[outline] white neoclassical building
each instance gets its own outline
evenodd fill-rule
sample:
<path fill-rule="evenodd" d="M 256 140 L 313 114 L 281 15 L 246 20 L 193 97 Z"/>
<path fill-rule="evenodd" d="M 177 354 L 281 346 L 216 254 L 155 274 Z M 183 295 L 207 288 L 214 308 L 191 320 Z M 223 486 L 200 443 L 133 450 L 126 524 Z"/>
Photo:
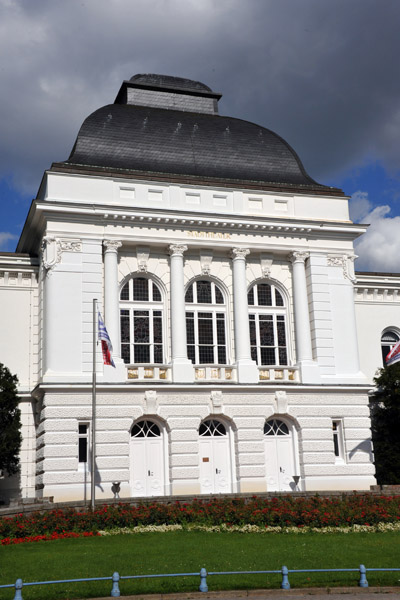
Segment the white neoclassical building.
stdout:
<path fill-rule="evenodd" d="M 93 299 L 97 299 L 114 347 L 115 368 L 103 365 L 101 351 L 97 347 L 97 389 L 95 477 L 97 499 L 111 498 L 113 481 L 121 481 L 121 497 L 167 495 L 306 490 L 364 490 L 375 484 L 368 401 L 374 373 L 382 364 L 382 354 L 400 338 L 400 277 L 392 274 L 354 273 L 354 240 L 367 229 L 349 220 L 348 199 L 340 189 L 322 186 L 309 177 L 295 152 L 283 139 L 264 127 L 218 114 L 219 95 L 200 82 L 158 75 L 137 75 L 123 83 L 114 103 L 97 110 L 84 121 L 68 161 L 53 164 L 43 177 L 37 196 L 33 201 L 15 254 L 0 254 L 0 360 L 18 375 L 24 433 L 20 476 L 0 481 L 0 497 L 54 497 L 55 501 L 90 498 L 91 468 Z"/>

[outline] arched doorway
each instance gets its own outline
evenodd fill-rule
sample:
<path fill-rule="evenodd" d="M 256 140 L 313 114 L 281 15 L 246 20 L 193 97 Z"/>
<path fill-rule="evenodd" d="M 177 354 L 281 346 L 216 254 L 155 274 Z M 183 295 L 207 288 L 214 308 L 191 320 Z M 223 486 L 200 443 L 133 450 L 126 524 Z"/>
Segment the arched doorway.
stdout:
<path fill-rule="evenodd" d="M 165 460 L 164 445 L 164 432 L 158 424 L 150 420 L 142 420 L 133 425 L 131 432 L 131 457 L 130 466 L 131 490 L 132 496 L 160 496 L 165 494 L 165 485 L 164 464 Z"/>
<path fill-rule="evenodd" d="M 274 418 L 265 422 L 264 429 L 265 452 L 266 462 L 266 469 L 267 491 L 293 491 L 297 488 L 293 476 L 297 473 L 294 450 L 293 430 L 292 427 L 280 419 Z"/>
<path fill-rule="evenodd" d="M 201 493 L 227 493 L 231 492 L 232 484 L 232 472 L 229 429 L 220 420 L 212 419 L 208 419 L 201 424 L 199 430 L 200 472 Z"/>

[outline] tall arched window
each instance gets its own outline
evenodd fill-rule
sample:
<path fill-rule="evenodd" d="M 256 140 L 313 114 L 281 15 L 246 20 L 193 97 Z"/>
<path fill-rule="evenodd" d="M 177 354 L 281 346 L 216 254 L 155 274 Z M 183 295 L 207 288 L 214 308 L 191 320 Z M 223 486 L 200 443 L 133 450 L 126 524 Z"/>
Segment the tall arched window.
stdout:
<path fill-rule="evenodd" d="M 120 294 L 121 344 L 121 355 L 125 363 L 132 364 L 158 364 L 164 362 L 163 349 L 163 305 L 161 292 L 159 288 L 150 278 L 136 277 L 129 280 L 123 287 Z"/>
<path fill-rule="evenodd" d="M 249 316 L 250 338 L 252 359 L 259 365 L 288 365 L 286 309 L 284 299 L 281 293 L 273 284 L 263 283 L 258 283 L 251 288 L 248 293 Z"/>
<path fill-rule="evenodd" d="M 388 329 L 383 332 L 381 339 L 381 345 L 383 365 L 387 364 L 386 363 L 386 358 L 389 352 L 391 351 L 395 344 L 399 342 L 400 338 L 399 334 L 393 329 Z"/>
<path fill-rule="evenodd" d="M 206 280 L 197 280 L 188 287 L 185 298 L 186 306 L 187 352 L 190 360 L 195 364 L 227 364 L 226 325 L 226 309 L 224 297 L 222 291 L 214 282 Z"/>

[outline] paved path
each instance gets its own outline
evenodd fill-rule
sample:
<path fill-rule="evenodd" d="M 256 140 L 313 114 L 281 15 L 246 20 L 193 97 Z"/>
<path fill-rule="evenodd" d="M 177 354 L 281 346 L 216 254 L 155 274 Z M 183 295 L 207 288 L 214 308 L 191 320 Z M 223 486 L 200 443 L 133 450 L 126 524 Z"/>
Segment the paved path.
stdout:
<path fill-rule="evenodd" d="M 350 587 L 336 587 L 334 588 L 309 588 L 285 590 L 278 589 L 270 590 L 243 590 L 221 591 L 202 593 L 198 592 L 173 594 L 156 594 L 121 596 L 124 600 L 239 600 L 275 600 L 287 598 L 289 600 L 349 600 L 353 598 L 360 600 L 377 600 L 377 594 L 385 595 L 382 600 L 400 600 L 400 588 L 390 587 L 372 587 L 368 588 Z M 106 600 L 106 598 L 95 598 L 91 600 Z"/>

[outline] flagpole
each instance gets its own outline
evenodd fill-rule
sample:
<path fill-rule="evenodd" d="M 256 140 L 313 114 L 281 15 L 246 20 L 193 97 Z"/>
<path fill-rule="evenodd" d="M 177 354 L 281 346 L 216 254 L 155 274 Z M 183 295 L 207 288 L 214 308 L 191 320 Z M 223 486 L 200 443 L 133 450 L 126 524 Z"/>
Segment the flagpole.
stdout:
<path fill-rule="evenodd" d="M 97 323 L 97 299 L 93 299 L 93 347 L 92 352 L 93 356 L 92 379 L 92 414 L 91 457 L 91 507 L 93 511 L 95 507 L 95 459 L 96 451 L 95 453 L 96 443 L 96 363 Z"/>

